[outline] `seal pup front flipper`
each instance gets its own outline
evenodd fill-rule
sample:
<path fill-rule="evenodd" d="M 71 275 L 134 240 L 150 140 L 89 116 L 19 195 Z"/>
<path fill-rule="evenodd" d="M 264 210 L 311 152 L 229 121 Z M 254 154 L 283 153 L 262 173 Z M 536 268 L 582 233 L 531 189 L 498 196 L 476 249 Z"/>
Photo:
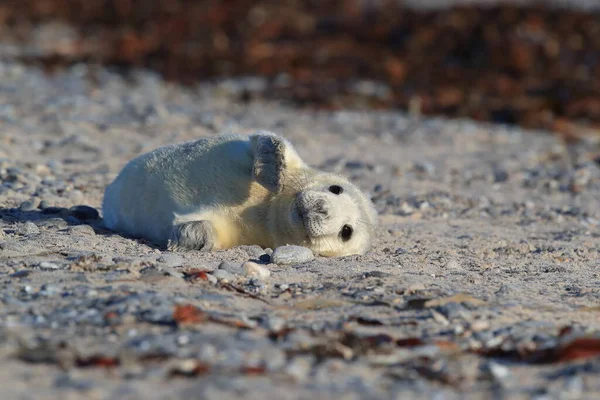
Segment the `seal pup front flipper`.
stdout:
<path fill-rule="evenodd" d="M 259 131 L 249 137 L 254 154 L 253 178 L 260 184 L 268 190 L 276 193 L 282 191 L 287 172 L 307 167 L 289 141 L 268 131 Z"/>

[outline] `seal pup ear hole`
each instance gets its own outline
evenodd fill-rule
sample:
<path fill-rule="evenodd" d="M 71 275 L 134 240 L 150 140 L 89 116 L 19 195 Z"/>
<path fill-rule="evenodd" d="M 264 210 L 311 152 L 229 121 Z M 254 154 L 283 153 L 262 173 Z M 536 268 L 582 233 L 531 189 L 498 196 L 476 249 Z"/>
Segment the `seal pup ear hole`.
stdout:
<path fill-rule="evenodd" d="M 340 233 L 341 240 L 345 242 L 351 239 L 353 233 L 353 229 L 352 227 L 348 225 L 344 225 L 341 230 Z"/>
<path fill-rule="evenodd" d="M 342 187 L 338 185 L 332 185 L 327 189 L 332 193 L 338 195 L 342 193 L 344 191 Z"/>

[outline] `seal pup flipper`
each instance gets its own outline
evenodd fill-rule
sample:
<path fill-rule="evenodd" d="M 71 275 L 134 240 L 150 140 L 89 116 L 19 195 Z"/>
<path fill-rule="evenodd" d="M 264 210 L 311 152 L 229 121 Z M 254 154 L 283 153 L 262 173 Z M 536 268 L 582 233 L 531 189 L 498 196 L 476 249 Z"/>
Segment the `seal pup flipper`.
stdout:
<path fill-rule="evenodd" d="M 272 192 L 280 192 L 283 186 L 286 172 L 305 167 L 304 163 L 291 144 L 283 138 L 267 131 L 260 131 L 255 134 L 250 136 L 250 139 L 254 153 L 253 173 L 253 177 L 256 181 L 267 189 Z"/>
<path fill-rule="evenodd" d="M 212 223 L 210 221 L 203 220 L 199 221 L 193 221 L 181 223 L 173 226 L 167 246 L 168 250 L 173 251 L 181 249 L 194 250 L 209 251 L 213 249 L 215 244 L 215 239 L 216 233 Z"/>

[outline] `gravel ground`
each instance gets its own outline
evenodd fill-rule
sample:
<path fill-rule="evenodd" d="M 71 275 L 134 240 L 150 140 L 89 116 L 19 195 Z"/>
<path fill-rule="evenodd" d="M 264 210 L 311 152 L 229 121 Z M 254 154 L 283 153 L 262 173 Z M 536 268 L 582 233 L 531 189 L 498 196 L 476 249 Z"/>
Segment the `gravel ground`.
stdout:
<path fill-rule="evenodd" d="M 0 64 L 0 217 L 0 384 L 4 398 L 57 398 L 122 399 L 147 398 L 335 398 L 491 398 L 592 398 L 600 393 L 598 352 L 600 339 L 598 262 L 600 247 L 599 219 L 600 171 L 596 151 L 590 144 L 565 146 L 551 135 L 512 128 L 438 119 L 415 119 L 399 113 L 301 112 L 268 103 L 234 104 L 229 95 L 237 81 L 188 89 L 165 83 L 148 72 L 136 72 L 125 78 L 103 69 L 77 66 L 49 78 L 34 68 L 4 63 Z M 287 136 L 311 165 L 345 174 L 372 196 L 381 217 L 373 250 L 365 255 L 278 265 L 270 262 L 271 249 L 249 246 L 211 253 L 167 253 L 139 240 L 122 237 L 103 229 L 98 213 L 104 189 L 128 159 L 161 145 L 229 131 L 250 132 L 261 127 Z"/>

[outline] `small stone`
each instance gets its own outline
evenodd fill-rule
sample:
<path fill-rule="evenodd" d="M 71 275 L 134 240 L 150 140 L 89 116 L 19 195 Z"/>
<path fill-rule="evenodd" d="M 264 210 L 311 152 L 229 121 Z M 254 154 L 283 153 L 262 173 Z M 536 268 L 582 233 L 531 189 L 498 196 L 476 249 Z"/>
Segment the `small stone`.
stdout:
<path fill-rule="evenodd" d="M 402 216 L 408 216 L 414 213 L 415 209 L 409 204 L 405 202 L 404 202 L 400 205 L 400 209 L 399 209 L 401 217 Z"/>
<path fill-rule="evenodd" d="M 502 169 L 498 169 L 493 171 L 493 179 L 494 183 L 502 183 L 508 181 L 509 177 L 508 172 Z"/>
<path fill-rule="evenodd" d="M 174 267 L 182 266 L 184 261 L 182 257 L 176 254 L 172 253 L 165 253 L 158 257 L 156 261 L 166 264 L 167 266 Z"/>
<path fill-rule="evenodd" d="M 514 296 L 522 291 L 523 289 L 521 285 L 511 284 L 504 284 L 494 293 L 499 297 L 509 297 Z"/>
<path fill-rule="evenodd" d="M 57 388 L 68 389 L 75 390 L 79 392 L 88 392 L 93 388 L 94 384 L 91 380 L 77 379 L 73 378 L 66 373 L 56 378 L 53 385 Z"/>
<path fill-rule="evenodd" d="M 17 234 L 26 236 L 29 235 L 35 234 L 39 234 L 40 232 L 39 228 L 32 222 L 28 221 L 21 225 L 17 228 Z"/>
<path fill-rule="evenodd" d="M 189 336 L 185 335 L 181 335 L 177 337 L 177 344 L 183 346 L 187 345 L 190 341 L 190 340 Z"/>
<path fill-rule="evenodd" d="M 265 253 L 261 246 L 255 245 L 249 245 L 247 246 L 242 246 L 247 253 L 249 257 L 251 257 L 257 259 L 262 256 Z"/>
<path fill-rule="evenodd" d="M 38 200 L 33 199 L 31 200 L 20 203 L 19 210 L 23 212 L 27 212 L 36 210 L 38 206 Z"/>
<path fill-rule="evenodd" d="M 432 163 L 426 162 L 415 162 L 413 165 L 415 171 L 422 174 L 433 175 L 435 172 L 435 167 Z"/>
<path fill-rule="evenodd" d="M 31 272 L 30 270 L 23 269 L 15 272 L 10 275 L 11 278 L 23 278 L 29 276 Z"/>
<path fill-rule="evenodd" d="M 478 332 L 486 330 L 490 328 L 490 323 L 487 321 L 483 320 L 479 320 L 474 322 L 470 325 L 470 329 L 475 332 Z"/>
<path fill-rule="evenodd" d="M 465 319 L 469 319 L 470 314 L 468 309 L 460 303 L 456 303 L 451 303 L 445 304 L 436 308 L 436 311 L 440 312 L 441 314 L 449 320 L 456 318 L 461 317 Z"/>
<path fill-rule="evenodd" d="M 165 266 L 159 266 L 159 270 L 163 272 L 165 274 L 176 278 L 183 279 L 185 278 L 184 274 L 173 267 L 168 265 L 163 265 Z"/>
<path fill-rule="evenodd" d="M 496 379 L 500 381 L 502 381 L 509 377 L 510 373 L 510 372 L 509 368 L 496 362 L 490 361 L 488 365 L 489 370 L 492 376 Z"/>
<path fill-rule="evenodd" d="M 192 359 L 188 359 L 184 360 L 178 361 L 172 366 L 172 371 L 182 375 L 192 375 L 194 371 L 197 367 L 198 366 L 198 362 L 196 360 Z"/>
<path fill-rule="evenodd" d="M 39 204 L 37 209 L 44 210 L 50 207 L 49 203 L 45 200 L 42 200 Z"/>
<path fill-rule="evenodd" d="M 252 261 L 248 261 L 243 264 L 244 275 L 248 277 L 255 277 L 261 279 L 268 279 L 271 274 L 269 270 L 265 267 Z"/>
<path fill-rule="evenodd" d="M 95 236 L 96 234 L 94 230 L 91 226 L 83 224 L 81 225 L 77 225 L 69 227 L 68 232 L 72 234 L 79 235 Z"/>
<path fill-rule="evenodd" d="M 218 281 L 229 282 L 233 282 L 236 278 L 236 276 L 232 273 L 226 270 L 222 269 L 218 269 L 214 271 L 213 270 L 212 274 Z M 241 273 L 241 268 L 240 271 Z"/>
<path fill-rule="evenodd" d="M 449 269 L 461 269 L 461 266 L 456 259 L 452 258 L 444 265 L 444 268 Z"/>
<path fill-rule="evenodd" d="M 56 264 L 50 262 L 44 261 L 39 264 L 39 266 L 40 268 L 50 270 L 55 270 L 61 268 Z"/>
<path fill-rule="evenodd" d="M 309 249 L 305 247 L 294 245 L 288 245 L 286 246 L 281 246 L 275 249 L 271 257 L 272 262 L 283 265 L 288 264 L 297 264 L 306 262 L 310 261 L 315 258 L 313 252 Z"/>
<path fill-rule="evenodd" d="M 233 262 L 224 261 L 219 264 L 218 269 L 220 270 L 224 270 L 233 274 L 237 275 L 241 275 L 243 272 L 242 267 L 237 264 L 231 263 Z"/>
<path fill-rule="evenodd" d="M 62 229 L 66 229 L 69 225 L 64 219 L 60 218 L 50 218 L 48 219 L 47 219 L 42 223 L 45 228 Z M 44 211 L 41 213 L 44 213 L 45 209 Z"/>
<path fill-rule="evenodd" d="M 280 317 L 274 316 L 267 316 L 263 322 L 262 320 L 262 325 L 268 330 L 272 332 L 278 332 L 283 330 L 286 324 L 286 320 Z"/>
<path fill-rule="evenodd" d="M 212 284 L 214 285 L 217 284 L 218 281 L 216 277 L 210 274 L 207 274 L 207 281 Z"/>
<path fill-rule="evenodd" d="M 37 175 L 42 176 L 46 176 L 50 174 L 51 172 L 49 167 L 48 169 L 48 166 L 41 164 L 40 164 L 36 166 L 35 171 Z"/>
<path fill-rule="evenodd" d="M 99 219 L 99 212 L 94 208 L 89 206 L 83 205 L 77 205 L 69 209 L 70 214 L 76 218 L 83 221 L 88 220 L 95 220 Z"/>
<path fill-rule="evenodd" d="M 312 368 L 312 359 L 308 357 L 295 357 L 284 369 L 284 373 L 292 378 L 297 381 L 302 381 L 308 378 Z"/>

